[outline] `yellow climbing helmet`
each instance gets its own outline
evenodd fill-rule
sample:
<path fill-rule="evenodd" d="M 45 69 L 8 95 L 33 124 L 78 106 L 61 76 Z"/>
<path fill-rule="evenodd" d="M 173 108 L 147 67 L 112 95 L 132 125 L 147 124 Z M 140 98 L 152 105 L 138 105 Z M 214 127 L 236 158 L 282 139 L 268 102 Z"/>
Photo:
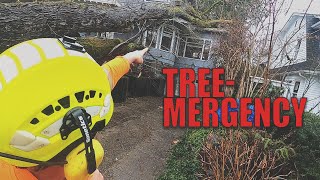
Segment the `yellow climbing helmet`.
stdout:
<path fill-rule="evenodd" d="M 26 41 L 8 49 L 0 55 L 0 158 L 5 161 L 15 166 L 22 167 L 28 167 L 35 166 L 39 164 L 49 164 L 62 163 L 55 161 L 55 158 L 65 152 L 66 154 L 84 142 L 88 164 L 94 168 L 89 171 L 95 170 L 94 149 L 92 143 L 92 139 L 96 132 L 103 129 L 110 120 L 113 110 L 113 102 L 111 96 L 111 92 L 107 77 L 105 72 L 92 58 L 89 54 L 85 52 L 84 48 L 72 38 L 66 37 L 58 39 L 48 38 Z"/>

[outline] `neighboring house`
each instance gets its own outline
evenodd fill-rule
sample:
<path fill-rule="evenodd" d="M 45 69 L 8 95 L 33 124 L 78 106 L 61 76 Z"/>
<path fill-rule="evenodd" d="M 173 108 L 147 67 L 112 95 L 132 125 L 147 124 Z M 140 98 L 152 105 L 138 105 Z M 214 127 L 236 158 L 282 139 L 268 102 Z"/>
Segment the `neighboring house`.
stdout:
<path fill-rule="evenodd" d="M 152 2 L 168 3 L 174 2 L 176 0 L 117 0 L 121 5 L 125 6 L 129 5 L 138 4 Z"/>
<path fill-rule="evenodd" d="M 281 31 L 275 44 L 273 55 L 274 59 L 272 66 L 273 68 L 273 72 L 285 82 L 290 84 L 287 86 L 289 87 L 288 91 L 283 95 L 288 98 L 293 97 L 307 97 L 308 99 L 306 111 L 312 110 L 315 114 L 320 112 L 320 15 L 310 14 L 293 13 Z"/>
<path fill-rule="evenodd" d="M 120 6 L 121 4 L 117 1 L 119 0 L 79 0 L 77 1 L 89 2 L 94 3 L 98 3 L 107 4 L 111 6 Z"/>

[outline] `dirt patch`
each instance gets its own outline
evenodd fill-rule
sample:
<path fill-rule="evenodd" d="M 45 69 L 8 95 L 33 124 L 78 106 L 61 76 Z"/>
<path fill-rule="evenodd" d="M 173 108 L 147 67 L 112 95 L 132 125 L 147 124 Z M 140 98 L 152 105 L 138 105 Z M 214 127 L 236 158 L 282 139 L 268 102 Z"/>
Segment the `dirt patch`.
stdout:
<path fill-rule="evenodd" d="M 169 154 L 169 151 L 172 146 L 172 142 L 177 139 L 183 134 L 183 130 L 179 129 L 163 129 L 162 105 L 163 99 L 158 97 L 142 97 L 140 98 L 129 98 L 126 103 L 121 103 L 115 104 L 115 109 L 113 117 L 105 130 L 98 135 L 102 143 L 105 150 L 105 157 L 100 167 L 100 169 L 106 179 L 123 180 L 148 179 L 154 179 L 160 175 L 165 165 L 165 161 Z"/>

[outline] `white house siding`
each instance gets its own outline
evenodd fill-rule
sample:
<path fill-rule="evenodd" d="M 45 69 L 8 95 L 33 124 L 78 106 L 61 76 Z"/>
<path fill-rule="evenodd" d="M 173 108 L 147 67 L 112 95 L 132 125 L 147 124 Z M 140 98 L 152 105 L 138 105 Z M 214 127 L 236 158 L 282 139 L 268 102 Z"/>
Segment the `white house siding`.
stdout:
<path fill-rule="evenodd" d="M 273 57 L 275 59 L 272 65 L 273 68 L 276 68 L 289 65 L 298 63 L 306 61 L 306 46 L 307 42 L 306 37 L 306 18 L 304 18 L 300 16 L 293 16 L 292 18 L 281 31 L 277 40 L 274 47 Z M 288 59 L 281 51 L 283 48 L 285 44 L 290 39 L 289 43 L 287 43 L 286 49 L 285 51 L 291 60 L 291 63 Z M 298 40 L 301 39 L 301 43 L 299 48 L 297 48 Z M 301 27 L 299 27 L 300 25 L 301 23 Z"/>
<path fill-rule="evenodd" d="M 306 97 L 308 98 L 307 107 L 306 109 L 308 110 L 313 109 L 312 112 L 314 113 L 318 113 L 320 110 L 320 105 L 317 104 L 320 102 L 320 78 L 318 77 L 317 77 L 311 82 L 311 86 L 310 87 L 306 92 L 305 98 Z"/>
<path fill-rule="evenodd" d="M 291 75 L 286 77 L 286 81 L 292 81 L 292 84 L 295 84 L 295 82 L 299 81 L 300 83 L 299 89 L 297 95 L 298 98 L 302 97 L 304 95 L 308 99 L 305 111 L 310 111 L 308 110 L 313 109 L 312 112 L 314 113 L 318 113 L 320 110 L 320 105 L 316 105 L 320 102 L 320 77 L 314 77 L 311 82 L 312 83 L 309 83 L 309 77 L 308 77 L 304 74 L 301 75 L 307 78 L 307 79 L 304 78 L 298 75 Z M 288 98 L 293 96 L 293 90 L 294 86 L 291 86 L 290 89 L 290 94 Z M 307 84 L 311 84 L 310 85 L 309 89 Z M 316 107 L 316 108 L 313 107 L 317 106 Z M 306 90 L 306 94 L 305 92 Z"/>

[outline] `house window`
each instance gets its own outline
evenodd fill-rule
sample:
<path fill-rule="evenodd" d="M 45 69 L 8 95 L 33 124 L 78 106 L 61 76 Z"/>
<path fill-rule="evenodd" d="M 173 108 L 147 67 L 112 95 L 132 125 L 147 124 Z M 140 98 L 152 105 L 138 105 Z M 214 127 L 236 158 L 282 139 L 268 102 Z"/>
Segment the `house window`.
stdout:
<path fill-rule="evenodd" d="M 173 27 L 169 27 L 165 26 L 166 27 L 161 27 L 156 31 L 158 32 L 147 31 L 144 36 L 144 45 L 147 46 L 151 43 L 151 39 L 153 39 L 153 47 L 166 51 L 167 51 L 182 57 L 194 58 L 195 59 L 206 60 L 210 59 L 210 55 L 212 47 L 212 40 L 208 39 L 195 38 L 187 37 L 181 37 L 181 35 L 179 31 Z"/>
<path fill-rule="evenodd" d="M 151 30 L 147 30 L 146 32 L 145 30 L 143 45 L 149 47 L 149 46 L 154 47 L 155 47 L 157 39 L 157 33 Z"/>
<path fill-rule="evenodd" d="M 171 51 L 171 46 L 173 41 L 173 48 L 175 44 L 175 37 L 173 37 L 174 32 L 173 32 L 174 30 L 168 27 L 162 27 L 162 36 L 160 49 L 167 51 Z"/>
<path fill-rule="evenodd" d="M 300 82 L 296 81 L 294 86 L 293 93 L 293 97 L 297 97 L 298 92 L 300 84 Z"/>
<path fill-rule="evenodd" d="M 210 40 L 205 40 L 205 42 L 203 46 L 202 60 L 208 60 L 210 56 L 211 42 Z"/>
<path fill-rule="evenodd" d="M 177 41 L 179 41 L 178 45 L 177 54 L 179 56 L 184 57 L 185 50 L 184 52 L 185 48 L 187 39 L 186 37 L 181 37 L 183 38 L 179 38 L 179 40 Z"/>
<path fill-rule="evenodd" d="M 172 1 L 170 0 L 144 0 L 144 2 L 162 2 L 169 3 Z"/>
<path fill-rule="evenodd" d="M 179 41 L 179 47 L 177 53 L 178 51 L 178 56 L 186 57 L 191 58 L 203 60 L 207 60 L 210 58 L 210 54 L 212 43 L 212 41 L 210 40 L 201 39 L 193 38 L 180 38 Z"/>
<path fill-rule="evenodd" d="M 163 34 L 161 46 L 160 50 L 161 49 L 166 51 L 170 51 L 172 36 L 168 34 Z"/>
<path fill-rule="evenodd" d="M 106 32 L 104 35 L 106 39 L 114 39 L 114 32 Z"/>
<path fill-rule="evenodd" d="M 201 59 L 202 54 L 203 40 L 195 39 L 193 39 L 189 38 L 187 42 L 185 53 L 185 57 L 193 58 L 197 59 Z"/>

